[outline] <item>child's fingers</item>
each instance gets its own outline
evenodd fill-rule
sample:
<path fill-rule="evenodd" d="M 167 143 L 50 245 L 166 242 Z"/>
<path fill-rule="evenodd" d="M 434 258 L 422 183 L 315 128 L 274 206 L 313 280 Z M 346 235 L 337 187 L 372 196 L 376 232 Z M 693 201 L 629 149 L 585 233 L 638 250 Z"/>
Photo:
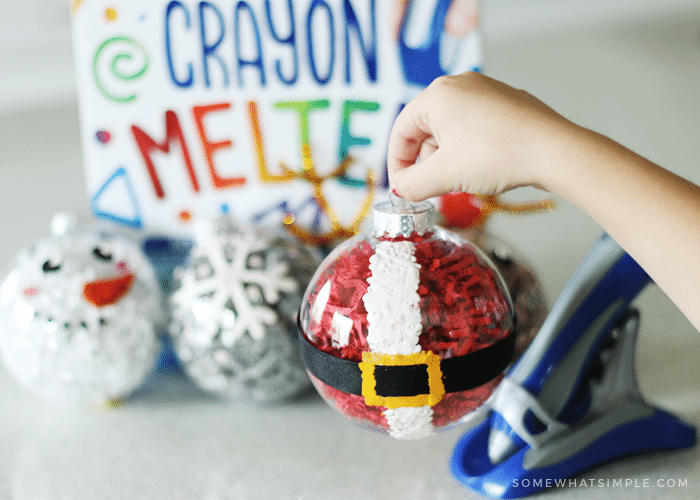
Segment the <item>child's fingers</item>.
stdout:
<path fill-rule="evenodd" d="M 421 149 L 422 141 L 392 135 L 389 142 L 389 146 L 387 156 L 387 167 L 390 181 L 394 174 L 414 164 L 417 159 Z"/>
<path fill-rule="evenodd" d="M 445 181 L 440 171 L 440 150 L 438 149 L 425 159 L 408 167 L 394 172 L 390 177 L 391 188 L 397 192 L 400 196 L 412 201 L 417 201 L 422 200 L 448 192 L 453 190 Z"/>
<path fill-rule="evenodd" d="M 438 146 L 432 141 L 429 139 L 422 143 L 418 156 L 418 160 L 425 160 L 430 156 L 437 150 Z"/>
<path fill-rule="evenodd" d="M 424 142 L 431 137 L 430 131 L 423 128 L 417 119 L 417 114 L 412 110 L 416 106 L 409 103 L 399 115 L 393 125 L 390 136 L 387 153 L 387 162 L 389 175 L 391 180 L 392 174 L 414 164 L 420 152 Z"/>

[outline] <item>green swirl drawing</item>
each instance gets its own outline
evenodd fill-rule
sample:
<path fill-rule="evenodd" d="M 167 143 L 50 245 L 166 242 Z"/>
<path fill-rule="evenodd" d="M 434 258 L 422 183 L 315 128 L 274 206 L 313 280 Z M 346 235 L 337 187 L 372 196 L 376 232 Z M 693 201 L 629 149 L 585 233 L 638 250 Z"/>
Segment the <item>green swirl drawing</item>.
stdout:
<path fill-rule="evenodd" d="M 104 84 L 99 74 L 98 67 L 105 56 L 106 49 L 118 43 L 123 43 L 129 45 L 113 56 L 109 64 L 110 75 L 118 81 L 126 83 L 132 82 L 142 77 L 146 72 L 149 66 L 149 60 L 147 52 L 140 43 L 135 40 L 125 36 L 117 36 L 105 40 L 98 48 L 93 58 L 92 72 L 94 81 L 98 89 L 103 96 L 112 101 L 119 103 L 130 103 L 138 98 L 137 94 L 133 93 L 129 93 L 125 95 L 117 95 L 109 90 Z M 128 72 L 121 69 L 124 62 L 131 62 L 134 58 L 135 53 L 139 53 L 144 63 L 134 70 Z"/>

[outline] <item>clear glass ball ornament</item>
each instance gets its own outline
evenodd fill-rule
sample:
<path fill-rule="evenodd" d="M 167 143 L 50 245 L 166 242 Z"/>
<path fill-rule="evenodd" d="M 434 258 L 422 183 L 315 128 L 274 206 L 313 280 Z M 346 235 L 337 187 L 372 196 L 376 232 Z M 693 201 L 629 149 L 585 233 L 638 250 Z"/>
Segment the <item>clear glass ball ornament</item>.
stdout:
<path fill-rule="evenodd" d="M 440 196 L 440 224 L 481 248 L 493 262 L 501 274 L 509 290 L 517 321 L 515 332 L 517 340 L 516 347 L 516 358 L 522 355 L 542 326 L 548 314 L 549 310 L 542 285 L 533 268 L 516 249 L 504 241 L 490 233 L 487 223 L 495 213 L 500 212 L 512 215 L 529 214 L 555 209 L 555 200 L 545 199 L 534 202 L 507 203 L 498 196 L 484 196 L 461 192 L 452 192 Z"/>
<path fill-rule="evenodd" d="M 159 347 L 157 329 L 164 320 L 164 310 L 159 287 L 153 269 L 136 243 L 125 237 L 88 227 L 64 227 L 54 219 L 54 228 L 61 226 L 58 233 L 41 239 L 20 252 L 0 288 L 0 354 L 8 372 L 25 388 L 44 399 L 71 403 L 98 403 L 125 397 L 140 385 L 154 366 Z"/>
<path fill-rule="evenodd" d="M 510 293 L 513 309 L 517 320 L 514 330 L 516 336 L 515 359 L 519 358 L 534 339 L 547 317 L 549 310 L 543 287 L 531 264 L 510 244 L 482 229 L 476 230 L 454 229 L 455 233 L 473 243 L 484 252 L 495 265 L 502 277 Z"/>
<path fill-rule="evenodd" d="M 451 427 L 482 405 L 501 380 L 504 370 L 512 359 L 515 344 L 513 307 L 503 280 L 491 261 L 475 245 L 434 225 L 436 216 L 431 203 L 412 203 L 393 199 L 374 207 L 371 232 L 355 236 L 339 246 L 323 261 L 307 288 L 299 315 L 302 355 L 316 388 L 331 406 L 356 423 L 401 439 L 417 439 Z"/>
<path fill-rule="evenodd" d="M 321 259 L 314 251 L 296 239 L 254 228 L 241 228 L 227 215 L 200 228 L 187 263 L 174 272 L 174 286 L 170 299 L 172 319 L 170 328 L 176 353 L 186 372 L 199 387 L 213 394 L 231 399 L 248 398 L 258 402 L 273 403 L 293 397 L 311 386 L 299 356 L 295 318 L 301 303 L 303 292 Z"/>

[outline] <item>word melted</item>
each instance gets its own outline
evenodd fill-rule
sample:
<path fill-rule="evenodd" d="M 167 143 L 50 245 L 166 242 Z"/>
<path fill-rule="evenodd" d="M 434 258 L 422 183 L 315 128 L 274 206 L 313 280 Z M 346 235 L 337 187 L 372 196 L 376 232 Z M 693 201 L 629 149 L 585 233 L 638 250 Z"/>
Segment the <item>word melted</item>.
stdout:
<path fill-rule="evenodd" d="M 167 195 L 152 156 L 156 150 L 169 155 L 173 144 L 178 144 L 185 174 L 193 192 L 200 192 L 200 181 L 196 172 L 188 144 L 181 125 L 181 119 L 175 111 L 169 109 L 165 114 L 165 137 L 161 140 L 154 139 L 138 125 L 131 125 L 132 136 L 143 160 L 156 197 L 162 200 Z M 212 186 L 216 189 L 226 189 L 246 186 L 247 178 L 243 175 L 225 176 L 220 173 L 215 161 L 216 154 L 222 150 L 233 147 L 234 143 L 232 138 L 214 141 L 206 127 L 204 118 L 211 113 L 225 112 L 231 108 L 231 102 L 219 102 L 211 104 L 191 107 L 192 116 L 206 164 Z M 295 178 L 289 171 L 279 174 L 273 173 L 268 169 L 262 133 L 259 122 L 257 104 L 250 100 L 246 105 L 248 123 L 255 147 L 258 178 L 263 183 L 291 182 Z M 353 114 L 357 112 L 376 112 L 381 107 L 376 102 L 347 100 L 342 103 L 340 121 L 339 157 L 344 158 L 351 146 L 367 146 L 372 143 L 370 138 L 352 135 L 350 126 Z M 296 113 L 300 142 L 300 151 L 309 144 L 309 116 L 311 112 L 329 108 L 330 101 L 323 99 L 308 101 L 282 101 L 274 103 L 275 108 L 282 111 L 288 110 Z M 343 184 L 358 187 L 366 185 L 366 180 L 353 178 L 344 173 L 337 180 Z"/>

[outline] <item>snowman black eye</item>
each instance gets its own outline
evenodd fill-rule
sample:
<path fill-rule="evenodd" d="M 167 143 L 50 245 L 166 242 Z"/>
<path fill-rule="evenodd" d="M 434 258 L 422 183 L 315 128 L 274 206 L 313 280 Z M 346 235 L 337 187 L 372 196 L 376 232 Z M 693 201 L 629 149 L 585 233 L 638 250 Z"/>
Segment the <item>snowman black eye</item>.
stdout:
<path fill-rule="evenodd" d="M 107 250 L 102 249 L 99 247 L 95 247 L 93 250 L 93 255 L 100 260 L 104 261 L 108 261 L 112 260 L 112 254 Z"/>
<path fill-rule="evenodd" d="M 48 261 L 45 261 L 42 267 L 43 272 L 48 273 L 58 271 L 60 268 L 60 263 L 55 263 L 50 260 L 46 260 Z"/>

